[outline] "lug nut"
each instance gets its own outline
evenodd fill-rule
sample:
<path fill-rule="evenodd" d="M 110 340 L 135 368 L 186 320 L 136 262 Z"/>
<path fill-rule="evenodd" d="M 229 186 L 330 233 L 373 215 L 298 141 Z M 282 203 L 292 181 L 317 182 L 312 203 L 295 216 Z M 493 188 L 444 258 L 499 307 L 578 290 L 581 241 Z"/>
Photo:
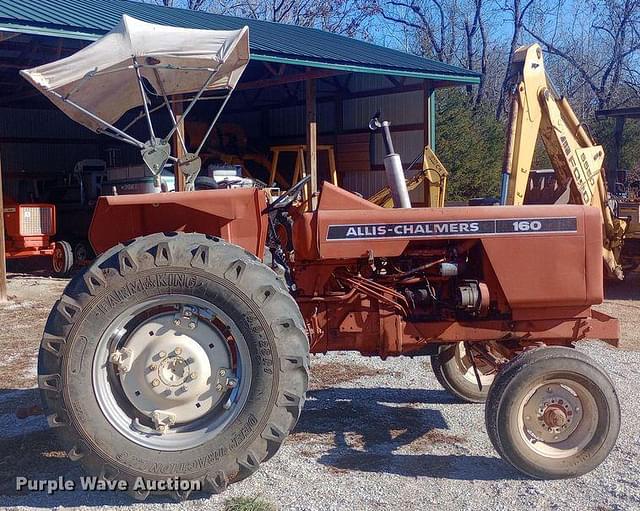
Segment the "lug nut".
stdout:
<path fill-rule="evenodd" d="M 182 353 L 182 349 L 180 347 L 176 347 L 174 350 L 174 352 L 176 355 L 180 355 Z"/>
<path fill-rule="evenodd" d="M 189 329 L 195 329 L 196 325 L 194 322 L 190 322 L 188 325 Z"/>
<path fill-rule="evenodd" d="M 220 369 L 219 374 L 220 376 L 224 376 L 226 375 L 226 371 L 224 369 Z"/>
<path fill-rule="evenodd" d="M 181 320 L 179 319 L 174 319 L 174 325 L 179 326 L 181 325 Z"/>
<path fill-rule="evenodd" d="M 218 383 L 216 386 L 216 390 L 221 391 L 223 390 L 223 388 L 222 384 Z"/>
<path fill-rule="evenodd" d="M 158 354 L 159 357 L 161 358 L 165 358 L 166 356 L 166 352 L 162 351 L 161 350 Z"/>
<path fill-rule="evenodd" d="M 160 380 L 156 378 L 152 382 L 152 386 L 155 387 L 159 386 L 160 384 Z"/>
<path fill-rule="evenodd" d="M 153 363 L 149 366 L 149 370 L 153 371 L 157 369 L 157 365 Z"/>
<path fill-rule="evenodd" d="M 196 380 L 198 375 L 197 376 L 197 372 L 193 371 L 190 375 L 191 380 Z"/>

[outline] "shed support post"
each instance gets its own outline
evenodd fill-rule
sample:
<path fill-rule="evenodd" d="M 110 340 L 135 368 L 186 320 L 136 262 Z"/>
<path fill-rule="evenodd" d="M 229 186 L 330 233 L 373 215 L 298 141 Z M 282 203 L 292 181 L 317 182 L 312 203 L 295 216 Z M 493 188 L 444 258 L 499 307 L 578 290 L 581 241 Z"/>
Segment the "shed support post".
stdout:
<path fill-rule="evenodd" d="M 424 80 L 423 85 L 424 97 L 423 95 L 424 113 L 423 121 L 424 139 L 424 145 L 430 147 L 434 152 L 436 151 L 435 142 L 435 114 L 436 106 L 435 89 L 432 88 L 427 80 Z"/>
<path fill-rule="evenodd" d="M 427 80 L 423 80 L 423 85 L 423 126 L 424 146 L 429 146 L 435 153 L 435 91 Z M 421 186 L 423 187 L 423 200 L 425 205 L 430 203 L 430 198 L 429 185 L 424 181 Z"/>
<path fill-rule="evenodd" d="M 183 113 L 184 105 L 182 101 L 182 96 L 177 96 L 178 102 L 175 103 L 174 110 L 177 126 L 178 126 L 176 132 L 172 137 L 172 144 L 174 148 L 175 157 L 180 161 L 184 158 L 185 152 L 179 137 L 186 141 L 185 136 L 185 123 L 179 123 Z M 174 165 L 175 181 L 175 187 L 176 191 L 185 191 L 185 178 L 179 163 L 175 161 Z"/>
<path fill-rule="evenodd" d="M 311 209 L 315 211 L 317 204 L 318 176 L 317 155 L 317 116 L 316 93 L 316 83 L 314 79 L 306 79 L 305 99 L 306 103 L 306 128 L 307 164 L 306 166 L 311 177 L 310 187 Z"/>
<path fill-rule="evenodd" d="M 7 289 L 6 266 L 5 232 L 4 217 L 3 191 L 2 174 L 2 167 L 0 161 L 0 302 L 7 302 Z"/>

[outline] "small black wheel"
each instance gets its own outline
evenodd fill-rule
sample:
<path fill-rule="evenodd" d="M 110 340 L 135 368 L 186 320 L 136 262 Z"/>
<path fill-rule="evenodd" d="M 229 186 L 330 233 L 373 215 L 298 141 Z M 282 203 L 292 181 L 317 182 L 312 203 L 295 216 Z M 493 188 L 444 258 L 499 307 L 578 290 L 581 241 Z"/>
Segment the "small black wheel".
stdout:
<path fill-rule="evenodd" d="M 83 266 L 95 257 L 93 252 L 88 241 L 86 240 L 76 242 L 73 249 L 74 262 L 76 265 Z"/>
<path fill-rule="evenodd" d="M 594 469 L 607 457 L 615 444 L 620 429 L 620 407 L 614 386 L 602 368 L 580 351 L 564 347 L 546 347 L 520 353 L 497 376 L 489 391 L 485 412 L 486 429 L 493 445 L 501 456 L 516 469 L 529 476 L 541 479 L 560 479 L 580 476 Z"/>
<path fill-rule="evenodd" d="M 454 344 L 445 344 L 440 346 L 438 354 L 431 357 L 431 366 L 438 381 L 449 393 L 463 401 L 470 403 L 484 403 L 495 375 L 495 369 L 478 357 L 473 358 L 480 377 L 481 389 L 478 383 L 476 375 L 470 355 L 465 348 L 465 344 L 462 342 Z"/>
<path fill-rule="evenodd" d="M 51 262 L 53 274 L 58 277 L 64 277 L 68 275 L 73 267 L 74 261 L 73 251 L 71 245 L 65 241 L 55 242 Z"/>

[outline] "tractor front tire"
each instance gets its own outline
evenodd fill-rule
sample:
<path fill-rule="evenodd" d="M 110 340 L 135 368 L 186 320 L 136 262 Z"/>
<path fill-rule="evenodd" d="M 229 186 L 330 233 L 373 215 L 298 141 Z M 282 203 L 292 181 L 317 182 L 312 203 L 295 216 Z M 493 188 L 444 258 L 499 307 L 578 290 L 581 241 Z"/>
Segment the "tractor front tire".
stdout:
<path fill-rule="evenodd" d="M 490 389 L 485 408 L 486 429 L 494 447 L 501 457 L 522 473 L 538 479 L 557 479 L 577 477 L 594 469 L 607 457 L 615 444 L 620 429 L 620 407 L 614 386 L 602 368 L 582 352 L 566 347 L 544 347 L 520 353 L 500 371 Z"/>
<path fill-rule="evenodd" d="M 48 317 L 39 355 L 39 385 L 47 416 L 69 458 L 79 461 L 87 471 L 103 479 L 125 481 L 130 494 L 141 501 L 151 493 L 167 493 L 177 499 L 185 499 L 193 489 L 217 493 L 253 473 L 276 452 L 299 418 L 308 384 L 309 345 L 299 308 L 273 271 L 247 251 L 216 238 L 198 234 L 170 233 L 146 236 L 110 249 L 71 281 Z"/>

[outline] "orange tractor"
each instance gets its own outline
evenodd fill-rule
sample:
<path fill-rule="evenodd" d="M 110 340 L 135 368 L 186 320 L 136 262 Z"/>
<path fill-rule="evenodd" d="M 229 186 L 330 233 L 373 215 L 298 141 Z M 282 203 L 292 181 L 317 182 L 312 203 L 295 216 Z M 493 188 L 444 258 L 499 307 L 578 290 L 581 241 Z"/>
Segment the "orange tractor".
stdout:
<path fill-rule="evenodd" d="M 40 256 L 50 257 L 53 274 L 57 276 L 67 276 L 73 265 L 73 254 L 70 244 L 64 241 L 51 241 L 56 233 L 56 207 L 52 204 L 20 204 L 7 196 L 3 196 L 3 212 L 5 231 L 5 259 L 19 259 Z"/>
<path fill-rule="evenodd" d="M 39 384 L 48 419 L 69 457 L 103 479 L 123 481 L 135 498 L 143 499 L 158 489 L 185 499 L 194 488 L 216 493 L 249 476 L 275 454 L 297 422 L 306 400 L 310 354 L 347 349 L 369 356 L 450 356 L 441 346 L 463 346 L 482 390 L 482 372 L 493 375 L 486 402 L 486 428 L 492 443 L 503 459 L 531 478 L 577 477 L 599 466 L 614 446 L 620 426 L 620 409 L 613 383 L 597 363 L 573 347 L 583 338 L 601 339 L 615 346 L 619 336 L 619 322 L 590 308 L 603 301 L 602 222 L 599 209 L 583 205 L 455 208 L 411 208 L 401 166 L 386 122 L 373 118 L 371 129 L 382 129 L 388 154 L 384 161 L 394 203 L 406 208 L 383 208 L 326 182 L 313 209 L 299 199 L 308 177 L 277 198 L 260 187 L 101 197 L 96 206 L 89 237 L 99 257 L 70 282 L 47 320 L 39 357 Z M 249 57 L 247 31 L 217 32 L 151 25 L 126 17 L 111 33 L 74 56 L 22 73 L 68 114 L 85 125 L 140 147 L 143 159 L 157 175 L 169 159 L 184 169 L 188 189 L 199 172 L 198 150 L 179 159 L 171 155 L 169 140 L 202 95 L 231 93 Z M 151 133 L 148 142 L 139 141 L 115 122 L 136 104 Z M 151 112 L 164 107 L 176 125 L 160 139 L 154 132 Z M 167 96 L 193 93 L 180 120 L 176 121 Z M 162 52 L 152 45 L 162 40 Z"/>

